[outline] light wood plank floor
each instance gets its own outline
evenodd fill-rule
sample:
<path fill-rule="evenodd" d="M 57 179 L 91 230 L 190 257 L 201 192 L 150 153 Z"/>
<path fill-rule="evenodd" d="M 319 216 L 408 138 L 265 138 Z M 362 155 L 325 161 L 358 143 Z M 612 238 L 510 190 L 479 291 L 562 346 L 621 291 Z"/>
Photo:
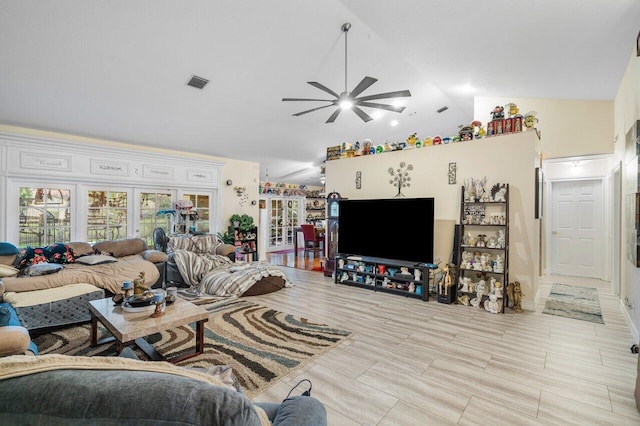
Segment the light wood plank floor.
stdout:
<path fill-rule="evenodd" d="M 528 311 L 516 315 L 510 309 L 505 315 L 493 315 L 476 308 L 427 302 L 335 284 L 321 273 L 284 267 L 295 287 L 251 298 L 255 302 L 289 313 L 352 331 L 352 337 L 336 348 L 294 372 L 255 397 L 256 401 L 281 401 L 300 379 L 307 378 L 313 382 L 312 394 L 326 405 L 330 425 L 619 425 L 640 424 L 640 418 L 633 395 L 638 355 L 631 354 L 632 336 L 618 307 L 617 298 L 608 292 L 608 285 L 592 285 L 598 288 L 605 325 L 541 314 L 546 294 L 539 302 L 538 312 Z M 549 289 L 554 277 L 546 277 Z"/>

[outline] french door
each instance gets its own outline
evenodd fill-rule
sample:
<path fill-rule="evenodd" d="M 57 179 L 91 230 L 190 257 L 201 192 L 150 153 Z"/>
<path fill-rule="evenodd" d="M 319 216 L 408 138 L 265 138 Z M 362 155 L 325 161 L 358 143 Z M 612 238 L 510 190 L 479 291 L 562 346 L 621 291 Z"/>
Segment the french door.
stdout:
<path fill-rule="evenodd" d="M 274 196 L 267 199 L 267 204 L 269 231 L 268 230 L 269 240 L 268 244 L 269 251 L 276 251 L 293 249 L 296 236 L 296 228 L 300 226 L 301 209 L 304 205 L 303 201 L 303 197 Z"/>

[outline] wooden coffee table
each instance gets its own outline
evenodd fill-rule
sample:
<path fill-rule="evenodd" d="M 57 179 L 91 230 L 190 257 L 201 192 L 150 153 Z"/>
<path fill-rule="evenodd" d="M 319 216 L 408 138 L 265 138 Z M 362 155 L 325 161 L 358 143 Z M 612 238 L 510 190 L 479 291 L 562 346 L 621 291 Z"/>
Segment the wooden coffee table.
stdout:
<path fill-rule="evenodd" d="M 204 347 L 204 323 L 208 321 L 209 313 L 203 308 L 178 297 L 174 303 L 166 306 L 165 315 L 157 318 L 151 318 L 152 310 L 134 313 L 124 312 L 120 306 L 115 306 L 111 298 L 89 301 L 89 308 L 91 315 L 91 347 L 113 341 L 118 341 L 117 350 L 119 354 L 124 347 L 135 343 L 139 348 L 153 360 L 163 360 L 176 363 L 203 353 Z M 196 322 L 196 335 L 195 350 L 167 360 L 151 345 L 143 337 L 166 330 L 188 324 Z M 98 321 L 104 325 L 112 335 L 99 340 L 97 338 L 97 329 Z"/>

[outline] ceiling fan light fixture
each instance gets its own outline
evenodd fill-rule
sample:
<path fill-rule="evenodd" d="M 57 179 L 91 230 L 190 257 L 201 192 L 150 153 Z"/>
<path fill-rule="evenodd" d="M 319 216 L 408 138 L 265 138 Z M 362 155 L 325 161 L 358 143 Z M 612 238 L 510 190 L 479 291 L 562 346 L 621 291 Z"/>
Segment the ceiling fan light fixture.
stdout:
<path fill-rule="evenodd" d="M 352 108 L 354 104 L 352 100 L 347 96 L 348 97 L 341 97 L 341 98 L 338 104 L 340 108 L 344 110 L 346 109 L 350 109 Z"/>
<path fill-rule="evenodd" d="M 410 90 L 405 90 L 361 96 L 361 94 L 378 80 L 372 77 L 366 76 L 349 92 L 347 88 L 347 36 L 348 32 L 351 27 L 351 23 L 346 23 L 341 26 L 341 30 L 344 32 L 345 48 L 345 87 L 343 92 L 339 94 L 319 82 L 311 81 L 307 83 L 333 97 L 333 99 L 293 98 L 283 98 L 282 101 L 300 101 L 304 102 L 313 101 L 327 102 L 328 104 L 296 113 L 292 116 L 299 116 L 322 109 L 332 107 L 338 107 L 330 116 L 325 123 L 333 123 L 336 119 L 342 110 L 348 109 L 353 111 L 362 121 L 367 122 L 374 119 L 361 108 L 368 108 L 386 110 L 401 113 L 405 108 L 402 103 L 398 104 L 390 105 L 377 102 L 371 102 L 383 99 L 410 97 L 411 95 Z"/>

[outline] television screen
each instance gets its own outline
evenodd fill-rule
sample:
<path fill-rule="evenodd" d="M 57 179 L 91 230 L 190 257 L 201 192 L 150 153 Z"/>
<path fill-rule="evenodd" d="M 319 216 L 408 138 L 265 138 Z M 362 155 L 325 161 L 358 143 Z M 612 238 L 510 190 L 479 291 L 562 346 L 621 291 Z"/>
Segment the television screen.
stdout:
<path fill-rule="evenodd" d="M 410 261 L 417 263 L 433 263 L 434 198 L 399 198 L 397 199 L 357 200 L 341 200 L 339 206 L 338 252 L 343 255 L 365 256 Z"/>

